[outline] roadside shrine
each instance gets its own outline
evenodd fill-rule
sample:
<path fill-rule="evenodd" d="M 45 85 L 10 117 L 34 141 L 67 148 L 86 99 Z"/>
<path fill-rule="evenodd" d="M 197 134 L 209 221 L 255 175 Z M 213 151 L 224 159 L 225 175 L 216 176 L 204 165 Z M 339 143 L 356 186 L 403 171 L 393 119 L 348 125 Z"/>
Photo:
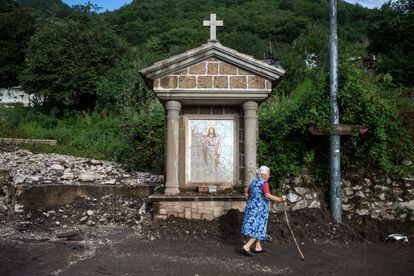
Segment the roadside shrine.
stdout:
<path fill-rule="evenodd" d="M 211 14 L 210 19 L 202 25 L 210 27 L 210 38 L 206 44 L 158 62 L 140 71 L 149 88 L 153 90 L 166 109 L 165 160 L 165 193 L 151 196 L 154 203 L 155 218 L 166 218 L 171 215 L 195 219 L 212 219 L 221 215 L 231 208 L 244 210 L 244 198 L 242 193 L 229 195 L 223 191 L 248 185 L 255 176 L 257 165 L 258 105 L 267 98 L 273 87 L 285 73 L 282 67 L 270 65 L 253 57 L 221 45 L 216 36 L 216 27 L 223 26 L 223 21 L 216 21 L 216 14 Z"/>

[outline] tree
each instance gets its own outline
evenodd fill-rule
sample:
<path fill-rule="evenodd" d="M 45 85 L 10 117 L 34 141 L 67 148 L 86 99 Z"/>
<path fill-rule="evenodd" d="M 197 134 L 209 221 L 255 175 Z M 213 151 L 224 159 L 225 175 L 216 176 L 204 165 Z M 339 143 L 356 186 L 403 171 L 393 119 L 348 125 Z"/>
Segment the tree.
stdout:
<path fill-rule="evenodd" d="M 18 77 L 24 67 L 24 57 L 30 37 L 35 33 L 35 20 L 30 12 L 17 6 L 17 5 L 9 1 L 1 0 L 0 3 L 0 87 L 6 87 L 8 88 L 19 85 Z"/>
<path fill-rule="evenodd" d="M 385 73 L 389 72 L 392 76 L 395 82 L 412 87 L 414 86 L 414 38 L 413 34 L 414 24 L 414 0 L 399 0 L 397 1 L 390 1 L 382 6 L 379 12 L 372 16 L 368 35 L 370 43 L 369 50 L 374 54 L 378 54 L 378 63 L 379 71 Z"/>
<path fill-rule="evenodd" d="M 127 110 L 146 110 L 150 102 L 154 99 L 154 94 L 146 86 L 143 80 L 138 74 L 140 62 L 133 62 L 123 59 L 118 61 L 114 67 L 108 70 L 106 74 L 99 79 L 97 86 L 97 94 L 98 98 L 97 103 L 97 108 L 100 110 L 104 110 L 110 112 L 115 112 L 119 113 L 124 112 Z"/>
<path fill-rule="evenodd" d="M 36 94 L 44 99 L 44 106 L 49 107 L 80 109 L 93 109 L 96 101 L 96 89 L 98 79 L 121 58 L 129 54 L 126 43 L 121 39 L 103 22 L 95 17 L 94 13 L 88 9 L 62 20 L 55 19 L 44 22 L 30 41 L 27 57 L 26 66 L 21 79 L 23 89 L 30 93 Z"/>

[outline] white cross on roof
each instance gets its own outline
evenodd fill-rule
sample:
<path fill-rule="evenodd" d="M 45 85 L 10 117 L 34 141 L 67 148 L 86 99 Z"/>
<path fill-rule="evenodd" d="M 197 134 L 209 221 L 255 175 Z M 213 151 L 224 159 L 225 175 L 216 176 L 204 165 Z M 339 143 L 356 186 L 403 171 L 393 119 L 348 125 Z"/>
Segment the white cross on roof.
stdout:
<path fill-rule="evenodd" d="M 210 28 L 210 37 L 209 41 L 217 41 L 216 34 L 216 27 L 219 26 L 223 26 L 223 21 L 221 20 L 217 21 L 216 18 L 216 14 L 210 14 L 210 20 L 204 20 L 203 22 L 203 26 L 209 26 Z"/>

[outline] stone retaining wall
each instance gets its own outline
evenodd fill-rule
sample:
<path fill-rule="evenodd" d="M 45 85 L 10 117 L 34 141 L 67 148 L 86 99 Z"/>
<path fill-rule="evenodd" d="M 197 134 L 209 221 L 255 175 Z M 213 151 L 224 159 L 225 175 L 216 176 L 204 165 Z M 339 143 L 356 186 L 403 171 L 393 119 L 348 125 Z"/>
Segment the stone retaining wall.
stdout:
<path fill-rule="evenodd" d="M 173 196 L 155 195 L 150 197 L 153 202 L 154 214 L 154 218 L 159 219 L 165 219 L 171 216 L 200 220 L 198 219 L 212 220 L 221 216 L 231 209 L 236 209 L 242 212 L 244 212 L 245 205 L 244 196 L 240 195 L 230 196 Z"/>
<path fill-rule="evenodd" d="M 342 193 L 342 204 L 343 216 L 347 216 L 349 219 L 356 215 L 359 216 L 369 216 L 376 219 L 383 220 L 414 220 L 414 178 L 406 178 L 398 180 L 393 180 L 389 179 L 382 180 L 375 176 L 366 177 L 355 173 L 351 177 L 343 176 L 341 185 Z M 310 175 L 305 171 L 300 175 L 285 180 L 285 191 L 288 201 L 288 205 L 294 210 L 305 208 L 318 208 L 323 204 L 329 208 L 329 187 L 328 183 L 314 183 Z M 281 206 L 275 206 L 273 210 L 279 210 Z"/>

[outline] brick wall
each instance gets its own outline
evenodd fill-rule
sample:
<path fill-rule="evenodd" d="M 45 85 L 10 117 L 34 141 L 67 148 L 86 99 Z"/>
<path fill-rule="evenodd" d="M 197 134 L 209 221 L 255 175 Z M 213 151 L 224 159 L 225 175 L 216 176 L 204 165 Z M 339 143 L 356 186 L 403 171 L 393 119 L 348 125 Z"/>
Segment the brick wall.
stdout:
<path fill-rule="evenodd" d="M 187 68 L 160 79 L 154 80 L 154 89 L 210 89 L 248 89 L 271 90 L 271 82 L 227 63 L 214 59 L 209 59 Z"/>

